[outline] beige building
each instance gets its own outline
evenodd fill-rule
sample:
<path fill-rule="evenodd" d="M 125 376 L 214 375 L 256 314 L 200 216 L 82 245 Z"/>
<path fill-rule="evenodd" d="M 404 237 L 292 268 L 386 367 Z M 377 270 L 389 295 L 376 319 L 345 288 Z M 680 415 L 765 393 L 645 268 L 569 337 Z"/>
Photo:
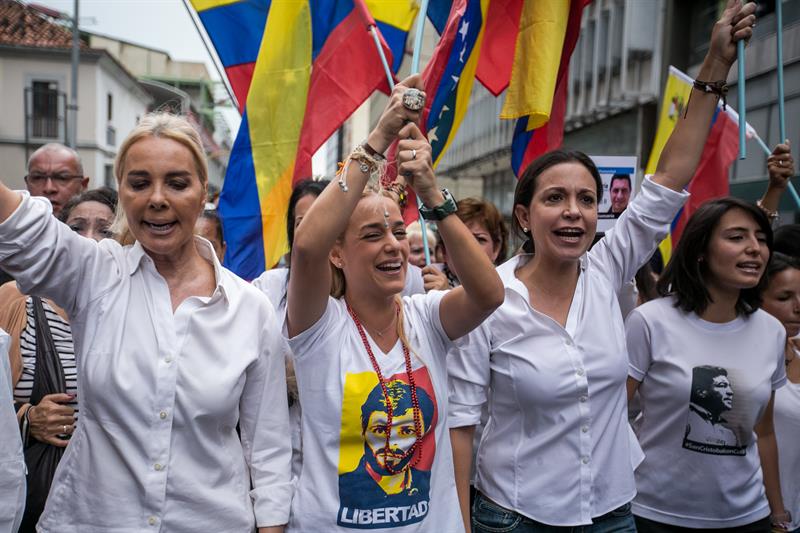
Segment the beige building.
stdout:
<path fill-rule="evenodd" d="M 0 117 L 0 161 L 5 183 L 16 188 L 24 188 L 27 158 L 38 147 L 47 142 L 66 142 L 68 93 L 71 83 L 70 47 L 71 35 L 69 30 L 33 8 L 15 0 L 0 0 Z M 91 179 L 90 186 L 110 185 L 113 181 L 113 162 L 119 142 L 147 110 L 152 98 L 132 74 L 106 51 L 90 48 L 84 45 L 81 50 L 78 77 L 77 149 L 83 159 L 85 172 Z"/>

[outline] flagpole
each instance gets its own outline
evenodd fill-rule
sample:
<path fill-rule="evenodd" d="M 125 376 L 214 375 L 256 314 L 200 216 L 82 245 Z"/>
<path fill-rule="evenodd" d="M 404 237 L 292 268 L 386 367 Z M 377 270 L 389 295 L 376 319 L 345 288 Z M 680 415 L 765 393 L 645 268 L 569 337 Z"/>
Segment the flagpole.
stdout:
<path fill-rule="evenodd" d="M 429 0 L 422 0 L 420 10 L 418 15 L 416 32 L 415 37 L 414 48 L 412 57 L 411 74 L 415 74 L 419 73 L 419 67 L 424 29 L 424 25 L 428 7 Z"/>
<path fill-rule="evenodd" d="M 745 99 L 745 58 L 744 41 L 740 39 L 737 43 L 737 52 L 738 74 L 737 88 L 739 115 L 739 159 L 742 160 L 746 159 L 746 119 L 745 114 L 746 110 Z"/>
<path fill-rule="evenodd" d="M 777 27 L 776 32 L 777 54 L 777 78 L 778 84 L 779 128 L 780 136 L 779 140 L 782 144 L 786 139 L 784 107 L 784 88 L 783 65 L 782 19 L 782 0 L 776 0 L 775 10 Z"/>
<path fill-rule="evenodd" d="M 427 8 L 428 0 L 423 0 L 421 9 L 418 16 L 417 27 L 417 33 L 415 39 L 415 47 L 412 59 L 412 74 L 419 73 L 419 53 L 421 49 L 422 35 Z M 388 62 L 376 30 L 375 23 L 367 19 L 368 29 L 372 35 L 379 55 L 386 74 L 389 88 L 393 90 L 394 86 L 393 76 L 389 67 Z M 427 231 L 427 225 L 423 217 L 419 215 L 418 220 L 421 231 L 426 265 L 431 265 L 431 257 Z M 417 203 L 418 211 L 422 206 L 421 200 L 417 196 Z"/>
<path fill-rule="evenodd" d="M 412 58 L 411 73 L 415 74 L 419 73 L 419 67 L 423 36 L 425 19 L 427 14 L 428 4 L 428 0 L 422 0 L 420 10 L 418 14 L 417 25 L 414 48 Z M 422 235 L 422 239 L 423 243 L 425 260 L 426 265 L 431 265 L 431 258 L 427 232 L 427 225 L 425 219 L 419 214 L 418 219 Z M 417 197 L 417 202 L 418 212 L 423 205 L 419 197 Z"/>
<path fill-rule="evenodd" d="M 220 67 L 217 61 L 217 56 L 214 54 L 206 41 L 204 34 L 197 22 L 193 8 L 189 5 L 188 0 L 183 0 L 184 6 L 197 31 L 200 38 L 218 74 L 235 109 L 241 114 L 239 104 L 229 84 L 227 77 Z"/>

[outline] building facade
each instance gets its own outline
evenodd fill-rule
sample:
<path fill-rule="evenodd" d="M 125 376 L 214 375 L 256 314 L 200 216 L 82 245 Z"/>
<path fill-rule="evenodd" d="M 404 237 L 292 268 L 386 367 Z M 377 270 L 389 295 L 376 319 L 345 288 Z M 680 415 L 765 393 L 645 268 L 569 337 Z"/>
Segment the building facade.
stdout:
<path fill-rule="evenodd" d="M 68 93 L 71 82 L 70 46 L 72 37 L 69 30 L 33 8 L 15 0 L 0 0 L 0 114 L 4 117 L 0 124 L 0 160 L 7 186 L 23 189 L 28 157 L 38 147 L 49 142 L 66 143 Z M 90 186 L 114 185 L 113 162 L 121 135 L 126 134 L 147 110 L 152 98 L 135 77 L 107 52 L 82 45 L 78 78 L 77 149 L 82 158 L 85 172 L 91 179 Z"/>
<path fill-rule="evenodd" d="M 690 75 L 696 74 L 707 50 L 709 35 L 721 4 L 714 0 L 595 0 L 584 11 L 581 34 L 571 61 L 564 145 L 594 155 L 636 155 L 638 160 L 640 178 L 647 161 L 657 126 L 659 105 L 669 65 L 674 65 Z M 510 216 L 516 179 L 511 171 L 510 160 L 514 122 L 497 120 L 504 96 L 494 97 L 476 82 L 467 116 L 438 169 L 440 175 L 453 181 L 480 182 L 479 194 L 496 203 L 506 216 Z M 747 120 L 771 148 L 778 143 L 775 16 L 773 0 L 759 1 L 759 21 L 746 52 L 746 72 Z M 800 114 L 800 0 L 783 0 L 784 68 L 787 137 L 800 141 L 800 124 L 796 119 Z M 731 193 L 750 200 L 758 199 L 766 186 L 766 156 L 754 139 L 747 143 L 748 159 L 734 162 L 731 172 Z M 787 194 L 781 205 L 783 222 L 792 222 L 799 212 Z M 736 108 L 736 67 L 731 72 L 728 103 Z"/>

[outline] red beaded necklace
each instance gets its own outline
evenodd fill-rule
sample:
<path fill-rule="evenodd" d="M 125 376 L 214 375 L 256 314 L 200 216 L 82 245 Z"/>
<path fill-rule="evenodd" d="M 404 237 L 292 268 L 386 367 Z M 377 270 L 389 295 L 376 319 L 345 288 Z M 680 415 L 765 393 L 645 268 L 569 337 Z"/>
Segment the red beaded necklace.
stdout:
<path fill-rule="evenodd" d="M 388 462 L 388 457 L 393 419 L 393 405 L 389 393 L 386 380 L 383 375 L 366 336 L 366 333 L 359 319 L 348 303 L 347 309 L 357 328 L 374 370 L 379 380 L 383 395 L 387 413 L 387 423 L 386 438 L 384 450 L 384 461 L 385 467 L 392 475 L 400 473 L 416 465 L 422 457 L 422 451 L 420 447 L 422 437 L 422 424 L 421 411 L 419 405 L 416 386 L 412 370 L 409 349 L 405 342 L 401 339 L 408 382 L 411 390 L 411 399 L 416 438 L 414 443 L 397 462 L 401 462 L 413 454 L 419 447 L 420 452 L 410 463 L 400 470 L 395 470 Z M 400 305 L 396 304 L 396 315 L 399 319 Z"/>

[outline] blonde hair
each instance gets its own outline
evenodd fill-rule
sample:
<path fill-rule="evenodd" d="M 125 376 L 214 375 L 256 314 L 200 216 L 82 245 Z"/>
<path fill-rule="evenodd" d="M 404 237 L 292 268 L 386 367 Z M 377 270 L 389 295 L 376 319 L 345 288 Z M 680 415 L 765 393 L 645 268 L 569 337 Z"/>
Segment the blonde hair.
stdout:
<path fill-rule="evenodd" d="M 114 173 L 118 188 L 122 180 L 125 161 L 130 148 L 137 142 L 146 138 L 161 138 L 173 140 L 179 143 L 189 150 L 192 155 L 201 184 L 205 187 L 208 181 L 208 168 L 202 141 L 198 132 L 186 118 L 165 112 L 152 112 L 142 117 L 138 123 L 121 144 L 114 163 Z M 111 228 L 117 239 L 123 245 L 133 244 L 135 240 L 128 226 L 127 219 L 120 200 L 117 206 L 115 220 Z"/>
<path fill-rule="evenodd" d="M 422 237 L 422 230 L 419 221 L 415 221 L 408 225 L 406 229 L 408 237 L 415 236 Z M 426 230 L 428 242 L 429 249 L 435 249 L 437 245 L 437 239 L 435 234 L 429 225 L 426 225 Z"/>
<path fill-rule="evenodd" d="M 414 349 L 409 340 L 405 332 L 404 308 L 401 296 L 399 294 L 395 296 L 395 302 L 398 307 L 398 319 L 396 325 L 396 331 L 400 340 L 407 346 L 412 354 L 419 359 L 422 364 L 427 366 L 426 362 Z M 330 266 L 332 275 L 330 296 L 340 300 L 344 295 L 346 290 L 346 282 L 343 271 L 330 262 Z M 390 199 L 399 205 L 398 199 L 392 192 L 381 187 L 374 187 L 368 183 L 362 194 L 362 199 L 372 196 L 382 196 Z M 342 241 L 344 237 L 344 232 L 337 240 Z"/>

